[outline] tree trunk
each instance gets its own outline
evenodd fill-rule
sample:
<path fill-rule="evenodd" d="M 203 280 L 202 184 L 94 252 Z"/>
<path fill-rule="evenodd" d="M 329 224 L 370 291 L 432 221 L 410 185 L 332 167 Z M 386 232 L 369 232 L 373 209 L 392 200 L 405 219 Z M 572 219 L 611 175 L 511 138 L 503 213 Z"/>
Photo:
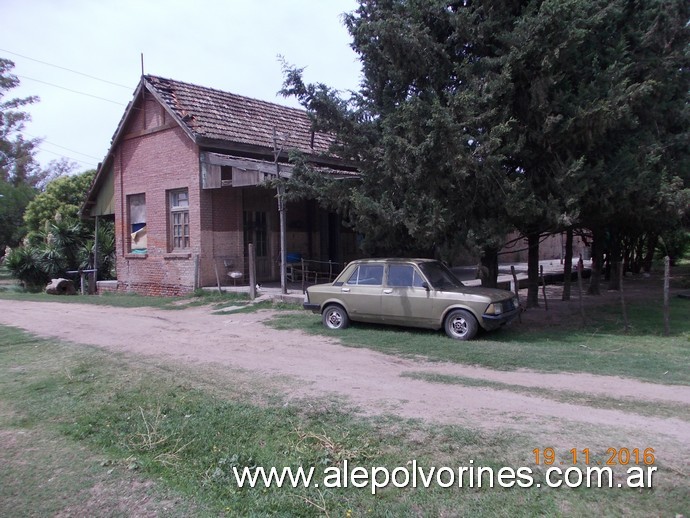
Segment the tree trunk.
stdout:
<path fill-rule="evenodd" d="M 646 253 L 642 262 L 642 267 L 645 273 L 650 273 L 651 270 L 654 253 L 655 252 L 658 240 L 658 235 L 655 233 L 649 233 L 646 244 Z"/>
<path fill-rule="evenodd" d="M 591 274 L 589 286 L 587 292 L 590 295 L 600 295 L 600 281 L 602 264 L 603 252 L 602 248 L 603 244 L 604 235 L 601 229 L 593 229 L 592 252 Z"/>
<path fill-rule="evenodd" d="M 640 273 L 642 266 L 645 239 L 644 236 L 640 236 L 632 242 L 631 247 L 631 252 L 630 254 L 631 258 L 628 264 L 629 269 L 636 274 Z"/>
<path fill-rule="evenodd" d="M 573 253 L 573 228 L 568 228 L 566 232 L 565 257 L 564 258 L 564 282 L 562 296 L 562 301 L 569 301 L 571 292 L 572 265 Z"/>
<path fill-rule="evenodd" d="M 539 307 L 538 299 L 539 295 L 539 249 L 540 233 L 531 233 L 527 236 L 528 242 L 528 283 L 527 308 Z"/>
<path fill-rule="evenodd" d="M 607 264 L 610 269 L 608 290 L 621 290 L 620 278 L 623 273 L 618 270 L 622 269 L 621 254 L 621 245 L 617 235 L 614 234 L 612 240 L 607 259 Z"/>
<path fill-rule="evenodd" d="M 481 264 L 485 269 L 485 275 L 482 275 L 481 281 L 483 287 L 497 288 L 498 266 L 498 250 L 494 248 L 484 248 L 481 258 Z"/>

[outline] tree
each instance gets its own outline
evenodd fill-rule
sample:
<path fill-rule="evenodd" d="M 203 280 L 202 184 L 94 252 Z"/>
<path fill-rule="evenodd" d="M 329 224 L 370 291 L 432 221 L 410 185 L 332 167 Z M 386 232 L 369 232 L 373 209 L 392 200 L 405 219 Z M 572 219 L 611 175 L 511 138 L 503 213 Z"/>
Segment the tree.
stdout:
<path fill-rule="evenodd" d="M 15 185 L 0 179 L 0 254 L 4 253 L 6 247 L 12 248 L 18 245 L 25 234 L 26 230 L 23 219 L 23 213 L 26 207 L 35 194 L 35 190 L 24 184 Z"/>
<path fill-rule="evenodd" d="M 500 247 L 506 229 L 503 187 L 504 164 L 497 149 L 506 125 L 492 123 L 491 110 L 485 109 L 487 96 L 495 86 L 484 61 L 474 60 L 468 46 L 472 21 L 459 15 L 460 7 L 449 8 L 444 2 L 371 2 L 362 2 L 357 12 L 346 17 L 346 24 L 353 38 L 353 47 L 361 55 L 364 77 L 361 89 L 346 101 L 325 85 L 307 85 L 303 83 L 300 69 L 286 66 L 283 94 L 296 96 L 312 115 L 315 129 L 333 133 L 338 137 L 333 152 L 355 164 L 361 175 L 361 182 L 328 187 L 316 175 L 297 172 L 292 186 L 294 190 L 316 194 L 322 202 L 339 209 L 346 221 L 364 235 L 363 249 L 373 254 L 412 254 L 435 255 L 450 260 L 458 246 L 468 244 L 494 251 Z"/>
<path fill-rule="evenodd" d="M 46 223 L 54 221 L 57 214 L 63 219 L 77 219 L 79 209 L 86 196 L 95 176 L 95 170 L 90 170 L 79 174 L 61 176 L 53 180 L 46 186 L 45 191 L 37 195 L 28 205 L 24 214 L 24 221 L 29 231 L 39 231 L 43 229 Z"/>
<path fill-rule="evenodd" d="M 43 187 L 46 180 L 52 176 L 58 168 L 53 164 L 45 170 L 40 169 L 34 158 L 35 147 L 39 143 L 38 139 L 26 140 L 21 133 L 26 122 L 30 120 L 30 115 L 21 109 L 38 101 L 37 97 L 16 98 L 6 99 L 8 92 L 19 85 L 19 80 L 11 72 L 15 65 L 12 61 L 0 58 L 0 195 L 0 254 L 8 247 L 18 246 L 26 231 L 23 221 L 23 214 L 26 207 L 33 198 L 38 189 Z"/>
<path fill-rule="evenodd" d="M 62 176 L 51 181 L 43 192 L 39 194 L 27 205 L 24 220 L 29 230 L 22 247 L 13 249 L 6 259 L 6 264 L 15 277 L 19 279 L 27 288 L 35 289 L 41 288 L 52 278 L 65 276 L 67 271 L 94 268 L 96 248 L 94 237 L 95 228 L 92 220 L 84 220 L 79 217 L 78 212 L 86 196 L 96 172 L 91 170 L 76 175 Z M 112 278 L 113 274 L 115 245 L 113 224 L 109 222 L 102 222 L 98 229 L 98 267 L 100 280 Z"/>
<path fill-rule="evenodd" d="M 666 204 L 659 193 L 668 191 L 679 175 L 678 165 L 688 161 L 688 53 L 690 5 L 682 0 L 549 0 L 479 1 L 361 0 L 358 9 L 344 18 L 362 63 L 363 79 L 359 90 L 346 99 L 324 84 L 304 84 L 301 69 L 284 65 L 283 94 L 296 96 L 311 115 L 315 129 L 335 134 L 334 153 L 353 162 L 362 175 L 362 182 L 321 189 L 321 199 L 340 210 L 357 230 L 364 233 L 371 250 L 420 250 L 436 254 L 454 250 L 457 244 L 475 244 L 487 258 L 494 256 L 504 234 L 514 226 L 527 237 L 530 251 L 528 305 L 537 305 L 539 241 L 542 234 L 569 228 L 588 227 L 594 235 L 595 267 L 600 268 L 605 238 L 628 223 L 637 228 L 678 201 Z M 324 187 L 325 181 L 298 170 L 293 188 Z"/>
<path fill-rule="evenodd" d="M 15 98 L 4 100 L 7 92 L 19 85 L 19 79 L 10 72 L 14 67 L 14 62 L 0 57 L 0 179 L 15 185 L 22 184 L 34 185 L 33 180 L 38 167 L 33 156 L 35 147 L 39 141 L 35 139 L 26 140 L 21 133 L 25 123 L 30 119 L 30 115 L 20 109 L 38 101 L 38 97 Z"/>

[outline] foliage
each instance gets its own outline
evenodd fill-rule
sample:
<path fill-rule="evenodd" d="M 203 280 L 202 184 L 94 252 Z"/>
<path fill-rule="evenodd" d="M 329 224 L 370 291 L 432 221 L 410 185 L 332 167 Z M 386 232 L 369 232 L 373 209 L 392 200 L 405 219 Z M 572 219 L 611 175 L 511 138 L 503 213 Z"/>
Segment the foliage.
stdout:
<path fill-rule="evenodd" d="M 20 109 L 38 101 L 38 97 L 15 98 L 4 100 L 7 92 L 19 85 L 19 79 L 11 73 L 15 63 L 7 59 L 0 58 L 0 179 L 15 185 L 25 183 L 34 187 L 33 178 L 37 165 L 33 157 L 34 150 L 39 140 L 25 140 L 21 132 L 24 127 L 24 123 L 31 119 L 29 114 Z"/>
<path fill-rule="evenodd" d="M 15 98 L 4 100 L 8 92 L 19 85 L 19 79 L 11 73 L 15 63 L 9 60 L 0 58 L 0 195 L 0 250 L 4 250 L 6 246 L 16 247 L 27 231 L 23 219 L 24 211 L 37 192 L 45 187 L 49 181 L 74 170 L 77 165 L 65 159 L 52 161 L 44 170 L 40 168 L 34 157 L 36 146 L 40 143 L 40 139 L 26 140 L 22 133 L 25 123 L 30 120 L 30 115 L 21 109 L 38 101 L 37 97 L 33 96 L 21 99 Z M 37 230 L 40 224 L 31 226 L 32 230 Z M 55 215 L 51 214 L 49 219 Z"/>
<path fill-rule="evenodd" d="M 360 183 L 321 179 L 300 162 L 290 185 L 296 196 L 315 193 L 320 201 L 344 214 L 346 221 L 365 236 L 364 245 L 376 253 L 421 251 L 436 255 L 456 249 L 459 242 L 495 255 L 508 231 L 515 227 L 537 244 L 540 234 L 578 226 L 593 230 L 598 260 L 608 235 L 612 246 L 628 236 L 675 227 L 687 205 L 687 165 L 690 158 L 690 56 L 690 4 L 681 0 L 630 1 L 624 0 L 553 0 L 429 2 L 360 0 L 358 9 L 344 17 L 364 74 L 359 90 L 346 97 L 324 84 L 304 84 L 301 69 L 284 64 L 283 95 L 296 97 L 312 116 L 314 129 L 334 134 L 333 152 L 359 168 Z M 530 268 L 530 299 L 536 302 L 537 268 Z M 536 259 L 539 245 L 530 249 L 531 259 Z"/>
<path fill-rule="evenodd" d="M 88 171 L 77 175 L 60 176 L 51 181 L 43 192 L 39 194 L 28 204 L 23 218 L 30 231 L 26 237 L 22 248 L 13 250 L 8 259 L 8 269 L 26 286 L 34 289 L 42 286 L 52 278 L 65 277 L 67 271 L 93 268 L 95 255 L 97 252 L 98 279 L 113 279 L 115 263 L 114 254 L 115 248 L 114 225 L 109 221 L 100 222 L 96 239 L 94 235 L 95 229 L 93 222 L 80 219 L 78 212 L 94 177 L 96 171 Z M 54 164 L 53 169 L 57 170 L 66 164 Z"/>
<path fill-rule="evenodd" d="M 42 268 L 43 260 L 41 250 L 37 247 L 25 246 L 13 249 L 6 255 L 4 264 L 10 271 L 15 278 L 19 279 L 26 288 L 32 290 L 36 290 L 46 285 L 50 281 L 50 276 Z"/>
<path fill-rule="evenodd" d="M 37 289 L 43 286 L 52 278 L 67 277 L 67 271 L 93 268 L 94 243 L 92 226 L 82 220 L 74 218 L 62 218 L 58 216 L 55 220 L 46 222 L 43 229 L 29 233 L 23 246 L 12 250 L 6 261 L 7 269 L 29 289 Z M 114 264 L 114 232 L 112 224 L 100 225 L 98 235 L 99 279 L 112 279 Z"/>
<path fill-rule="evenodd" d="M 5 247 L 14 247 L 18 245 L 25 233 L 25 228 L 22 215 L 26 207 L 35 195 L 35 190 L 27 185 L 23 184 L 15 185 L 9 182 L 0 180 L 0 253 L 4 252 Z"/>
<path fill-rule="evenodd" d="M 79 210 L 86 196 L 95 176 L 95 170 L 90 170 L 79 174 L 60 176 L 51 181 L 46 187 L 44 192 L 40 193 L 29 203 L 24 214 L 24 221 L 29 231 L 38 231 L 43 228 L 47 222 L 52 221 L 58 216 L 64 219 L 77 218 Z"/>

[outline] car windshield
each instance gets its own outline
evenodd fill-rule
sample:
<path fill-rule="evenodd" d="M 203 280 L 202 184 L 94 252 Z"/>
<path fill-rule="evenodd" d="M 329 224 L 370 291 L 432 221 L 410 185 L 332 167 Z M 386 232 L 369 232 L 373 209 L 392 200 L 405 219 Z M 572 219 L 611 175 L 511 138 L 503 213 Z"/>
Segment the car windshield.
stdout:
<path fill-rule="evenodd" d="M 444 290 L 445 289 L 452 289 L 462 287 L 463 285 L 446 266 L 439 262 L 424 262 L 419 265 L 425 275 L 434 289 Z"/>

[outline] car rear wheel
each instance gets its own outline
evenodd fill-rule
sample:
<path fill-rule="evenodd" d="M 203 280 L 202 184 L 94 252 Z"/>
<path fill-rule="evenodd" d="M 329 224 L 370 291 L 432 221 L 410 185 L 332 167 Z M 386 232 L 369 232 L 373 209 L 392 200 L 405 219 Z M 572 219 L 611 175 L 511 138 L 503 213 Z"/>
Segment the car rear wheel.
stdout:
<path fill-rule="evenodd" d="M 322 314 L 322 319 L 324 326 L 330 329 L 343 329 L 349 326 L 350 320 L 348 315 L 344 308 L 336 304 L 331 304 L 325 308 Z"/>
<path fill-rule="evenodd" d="M 478 323 L 474 316 L 467 311 L 463 310 L 453 310 L 448 315 L 445 321 L 444 328 L 447 335 L 451 338 L 464 341 L 472 339 L 477 334 L 478 328 Z"/>

